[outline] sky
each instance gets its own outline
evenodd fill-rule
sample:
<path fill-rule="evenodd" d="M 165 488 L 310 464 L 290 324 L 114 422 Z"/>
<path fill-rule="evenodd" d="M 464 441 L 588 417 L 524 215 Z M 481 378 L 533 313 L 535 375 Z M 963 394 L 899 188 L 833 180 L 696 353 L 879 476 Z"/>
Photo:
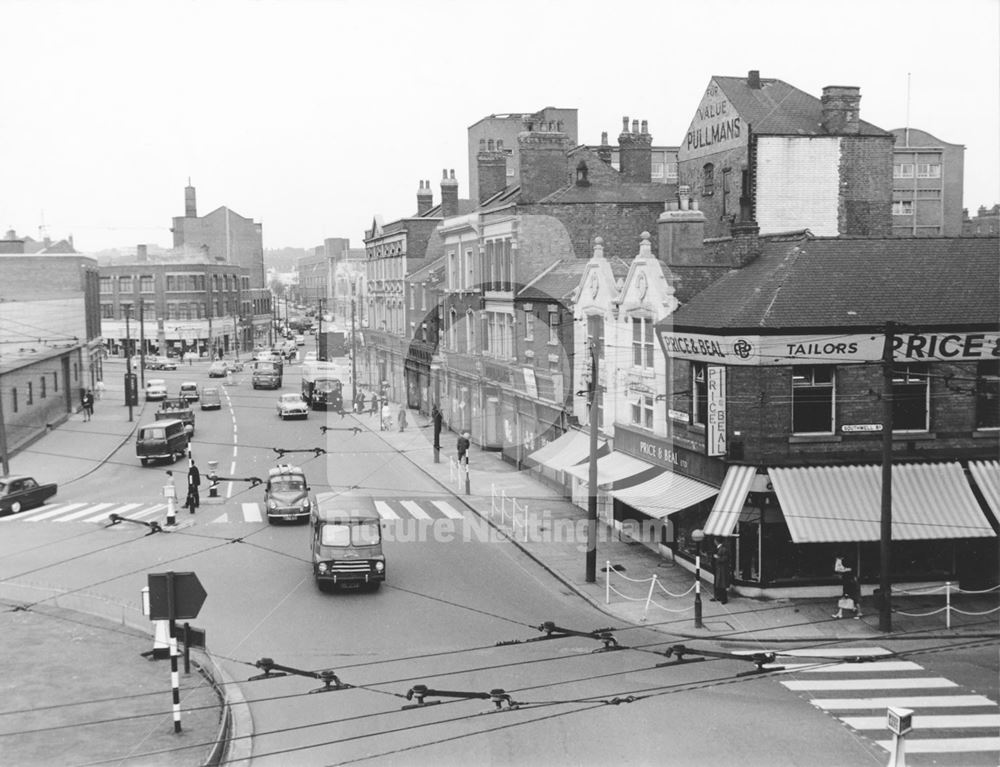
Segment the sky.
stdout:
<path fill-rule="evenodd" d="M 549 106 L 578 109 L 580 143 L 598 144 L 603 130 L 614 144 L 624 117 L 647 121 L 655 145 L 679 145 L 712 75 L 741 76 L 754 69 L 819 97 L 826 85 L 852 85 L 861 88 L 861 118 L 887 130 L 908 125 L 966 147 L 964 205 L 972 212 L 1000 201 L 1000 0 L 842 0 L 836 4 L 781 0 L 631 0 L 622 4 L 592 0 L 271 0 L 176 0 L 0 0 L 3 106 L 0 110 L 0 228 L 34 237 L 73 238 L 79 252 L 134 249 L 139 243 L 172 247 L 171 218 L 183 215 L 187 179 L 196 187 L 199 216 L 224 206 L 263 225 L 264 248 L 314 247 L 329 237 L 346 237 L 358 248 L 375 214 L 388 222 L 414 213 L 419 180 L 429 179 L 438 203 L 442 169 L 455 169 L 461 197 L 468 197 L 467 127 L 490 113 L 531 112 Z"/>

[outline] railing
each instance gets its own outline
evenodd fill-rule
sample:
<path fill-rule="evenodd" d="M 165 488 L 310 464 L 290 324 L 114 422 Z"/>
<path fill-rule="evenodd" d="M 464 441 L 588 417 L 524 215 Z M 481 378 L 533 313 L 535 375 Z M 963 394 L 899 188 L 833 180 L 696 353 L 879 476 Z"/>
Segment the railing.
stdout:
<path fill-rule="evenodd" d="M 495 484 L 491 484 L 491 498 L 490 517 L 491 521 L 498 521 L 501 527 L 507 527 L 508 507 L 509 502 L 510 529 L 512 533 L 512 537 L 516 539 L 518 534 L 518 526 L 521 526 L 521 540 L 526 542 L 528 537 L 529 506 L 518 502 L 516 498 L 507 496 L 506 491 L 502 490 L 498 493 Z"/>
<path fill-rule="evenodd" d="M 694 604 L 681 608 L 674 608 L 657 602 L 654 596 L 658 589 L 672 599 L 678 599 L 686 597 L 694 591 L 696 587 L 694 583 L 686 591 L 676 594 L 665 588 L 655 574 L 647 578 L 639 579 L 630 578 L 613 568 L 609 560 L 605 568 L 606 579 L 605 577 L 606 604 L 610 604 L 612 592 L 623 600 L 635 602 L 644 601 L 645 605 L 641 620 L 646 621 L 650 606 L 654 606 L 669 613 L 682 613 L 694 608 Z M 646 595 L 636 597 L 626 594 L 612 586 L 612 573 L 627 582 L 634 584 L 649 584 Z"/>
<path fill-rule="evenodd" d="M 980 617 L 1000 611 L 1000 606 L 986 610 L 976 611 L 961 610 L 952 605 L 952 594 L 965 595 L 982 595 L 1000 590 L 1000 585 L 981 590 L 966 590 L 956 586 L 949 581 L 939 586 L 909 590 L 894 588 L 891 592 L 892 597 L 901 596 L 922 597 L 944 592 L 944 606 L 920 613 L 906 612 L 896 609 L 892 610 L 894 614 L 917 618 L 927 617 L 943 613 L 945 614 L 946 628 L 950 629 L 952 624 L 952 613 L 973 617 Z"/>

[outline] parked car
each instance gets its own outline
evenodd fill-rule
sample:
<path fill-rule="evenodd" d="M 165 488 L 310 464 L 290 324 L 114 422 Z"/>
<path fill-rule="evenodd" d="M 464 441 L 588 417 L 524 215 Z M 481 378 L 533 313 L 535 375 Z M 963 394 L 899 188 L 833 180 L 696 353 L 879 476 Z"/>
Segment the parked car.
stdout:
<path fill-rule="evenodd" d="M 199 395 L 198 386 L 196 382 L 189 381 L 180 383 L 179 395 L 180 397 L 189 401 L 198 401 Z"/>
<path fill-rule="evenodd" d="M 201 388 L 200 410 L 217 409 L 221 409 L 222 404 L 220 392 L 218 386 L 205 386 Z"/>
<path fill-rule="evenodd" d="M 147 401 L 162 400 L 167 397 L 167 388 L 165 379 L 147 379 L 145 386 L 145 398 Z"/>
<path fill-rule="evenodd" d="M 208 373 L 209 378 L 225 377 L 228 369 L 226 361 L 216 361 L 211 363 Z"/>
<path fill-rule="evenodd" d="M 57 491 L 56 483 L 40 484 L 32 477 L 24 475 L 12 475 L 0 478 L 0 514 L 16 513 L 33 507 L 42 505 L 47 499 L 55 495 Z"/>
<path fill-rule="evenodd" d="M 265 506 L 268 522 L 272 523 L 279 520 L 308 522 L 309 516 L 315 502 L 309 495 L 310 489 L 303 471 L 300 467 L 289 465 L 280 465 L 269 470 L 268 477 L 265 487 Z"/>
<path fill-rule="evenodd" d="M 277 413 L 282 420 L 291 417 L 298 417 L 307 418 L 309 409 L 307 403 L 302 399 L 301 394 L 292 392 L 279 395 L 277 406 Z"/>
<path fill-rule="evenodd" d="M 173 462 L 185 454 L 189 443 L 189 439 L 184 422 L 178 419 L 166 419 L 142 426 L 138 430 L 136 444 L 136 452 L 143 466 L 153 459 L 166 458 Z"/>

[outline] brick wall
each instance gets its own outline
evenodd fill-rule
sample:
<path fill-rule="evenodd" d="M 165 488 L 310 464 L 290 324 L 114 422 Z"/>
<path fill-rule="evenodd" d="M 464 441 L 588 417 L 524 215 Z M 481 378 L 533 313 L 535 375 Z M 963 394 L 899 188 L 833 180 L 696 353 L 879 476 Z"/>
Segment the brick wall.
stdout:
<path fill-rule="evenodd" d="M 644 203 L 623 203 L 549 204 L 521 207 L 527 213 L 543 213 L 560 220 L 570 235 L 573 253 L 578 258 L 589 258 L 593 252 L 594 237 L 603 237 L 606 256 L 629 258 L 637 253 L 641 232 L 646 231 L 656 235 L 658 218 L 663 209 L 663 203 L 659 202 Z M 658 250 L 658 238 L 654 236 L 651 240 L 654 256 Z"/>
<path fill-rule="evenodd" d="M 838 218 L 839 234 L 865 236 L 890 236 L 892 232 L 892 175 L 894 136 L 884 137 L 841 137 L 840 186 L 841 203 Z"/>

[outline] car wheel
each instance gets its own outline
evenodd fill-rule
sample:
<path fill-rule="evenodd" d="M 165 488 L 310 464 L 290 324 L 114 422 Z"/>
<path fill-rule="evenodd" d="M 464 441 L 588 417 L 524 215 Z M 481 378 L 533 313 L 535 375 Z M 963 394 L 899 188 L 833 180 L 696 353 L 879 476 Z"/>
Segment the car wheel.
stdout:
<path fill-rule="evenodd" d="M 149 461 L 145 458 L 141 458 L 140 461 L 142 466 L 147 466 L 148 462 Z"/>
<path fill-rule="evenodd" d="M 321 593 L 329 593 L 330 589 L 330 585 L 325 581 L 317 580 L 317 587 Z"/>
<path fill-rule="evenodd" d="M 21 502 L 15 501 L 11 506 L 11 513 L 17 513 L 21 511 L 22 507 Z"/>

